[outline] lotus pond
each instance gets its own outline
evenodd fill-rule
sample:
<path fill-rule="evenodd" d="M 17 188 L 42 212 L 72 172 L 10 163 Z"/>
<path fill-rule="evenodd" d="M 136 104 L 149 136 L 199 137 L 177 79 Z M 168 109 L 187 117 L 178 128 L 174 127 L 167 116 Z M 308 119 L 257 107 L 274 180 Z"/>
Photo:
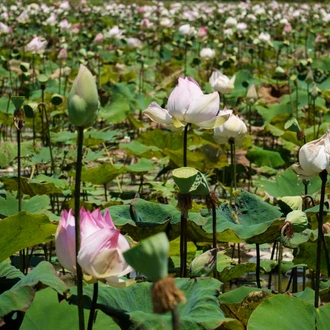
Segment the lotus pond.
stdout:
<path fill-rule="evenodd" d="M 330 232 L 328 175 L 330 171 L 330 33 L 330 5 L 313 3 L 247 2 L 228 3 L 187 1 L 177 2 L 98 2 L 83 0 L 51 2 L 7 1 L 0 5 L 0 308 L 0 327 L 4 329 L 114 329 L 192 329 L 270 330 L 274 329 L 327 330 L 330 322 Z"/>

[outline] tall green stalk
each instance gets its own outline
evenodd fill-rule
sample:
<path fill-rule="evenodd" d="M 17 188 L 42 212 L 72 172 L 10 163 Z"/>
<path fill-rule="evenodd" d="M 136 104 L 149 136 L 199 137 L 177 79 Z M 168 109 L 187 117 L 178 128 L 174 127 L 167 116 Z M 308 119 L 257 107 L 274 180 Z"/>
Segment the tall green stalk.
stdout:
<path fill-rule="evenodd" d="M 78 255 L 80 247 L 80 197 L 81 177 L 82 167 L 83 151 L 83 147 L 84 127 L 77 127 L 77 153 L 76 174 L 75 181 L 74 202 L 75 224 L 76 261 L 77 285 L 77 299 L 79 326 L 79 330 L 85 330 L 84 317 L 83 294 L 83 275 L 82 270 L 77 260 Z"/>
<path fill-rule="evenodd" d="M 323 232 L 323 221 L 324 209 L 325 195 L 325 191 L 327 179 L 327 175 L 328 175 L 326 170 L 325 170 L 320 173 L 320 177 L 322 181 L 321 190 L 321 196 L 319 208 L 318 227 L 317 251 L 316 254 L 316 268 L 315 291 L 315 297 L 314 304 L 315 308 L 318 308 L 319 304 L 319 296 L 320 284 L 321 262 L 322 244 L 324 239 Z"/>
<path fill-rule="evenodd" d="M 181 223 L 180 230 L 181 228 L 180 245 L 180 277 L 186 277 L 187 251 L 187 212 L 188 212 L 185 207 L 181 207 Z M 183 166 L 186 167 L 187 165 L 187 146 L 189 125 L 188 123 L 185 127 L 184 131 L 183 146 Z M 179 195 L 179 198 L 183 198 L 185 197 L 190 198 L 190 194 L 189 196 L 181 195 Z M 182 204 L 182 205 L 187 203 L 183 199 Z"/>

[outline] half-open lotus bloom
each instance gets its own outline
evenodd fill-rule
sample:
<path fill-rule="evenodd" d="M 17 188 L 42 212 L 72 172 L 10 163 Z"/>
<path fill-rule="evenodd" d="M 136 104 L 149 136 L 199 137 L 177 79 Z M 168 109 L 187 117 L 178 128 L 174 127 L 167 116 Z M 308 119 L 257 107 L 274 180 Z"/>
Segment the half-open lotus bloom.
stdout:
<path fill-rule="evenodd" d="M 238 144 L 242 141 L 245 136 L 247 132 L 247 128 L 245 124 L 240 118 L 233 114 L 231 114 L 231 115 L 227 121 L 222 125 L 214 129 L 214 139 L 215 139 L 217 143 L 222 144 L 228 143 L 230 139 L 233 139 L 236 144 Z"/>
<path fill-rule="evenodd" d="M 130 245 L 126 239 L 114 225 L 107 209 L 105 212 L 103 217 L 98 209 L 91 213 L 86 211 L 82 213 L 81 222 L 81 245 L 78 256 L 78 262 L 84 272 L 96 279 L 108 279 L 112 277 L 118 277 L 123 276 L 130 272 L 132 269 L 126 262 L 122 253 L 129 249 Z"/>
<path fill-rule="evenodd" d="M 122 253 L 129 249 L 130 245 L 126 239 L 114 225 L 108 210 L 106 210 L 103 217 L 98 209 L 92 212 L 86 211 L 83 207 L 80 212 L 81 245 L 78 256 L 78 262 L 84 272 L 96 279 L 106 279 L 110 282 L 112 277 L 116 278 L 125 275 L 133 269 L 126 263 Z M 70 210 L 69 212 L 63 211 L 55 237 L 57 256 L 62 266 L 75 274 L 76 268 L 75 243 L 75 219 Z"/>
<path fill-rule="evenodd" d="M 330 175 L 330 130 L 319 139 L 307 143 L 299 149 L 299 164 L 293 164 L 292 168 L 296 174 L 303 178 L 308 179 L 312 178 L 319 175 L 325 169 Z"/>
<path fill-rule="evenodd" d="M 187 78 L 179 77 L 178 84 L 169 96 L 168 103 L 168 110 L 164 109 L 154 102 L 150 104 L 148 108 L 144 112 L 144 114 L 154 121 L 166 125 L 170 128 L 177 128 L 182 127 L 189 123 L 194 124 L 201 128 L 210 129 L 222 125 L 229 117 L 231 113 L 231 110 L 224 110 L 219 112 L 219 108 L 220 102 L 218 93 L 204 94 L 196 81 L 190 77 Z"/>
<path fill-rule="evenodd" d="M 236 77 L 235 75 L 230 79 L 225 75 L 220 72 L 221 71 L 215 70 L 217 71 L 213 71 L 211 76 L 209 80 L 210 85 L 213 90 L 221 93 L 222 94 L 227 94 L 232 92 L 234 88 L 234 85 Z"/>

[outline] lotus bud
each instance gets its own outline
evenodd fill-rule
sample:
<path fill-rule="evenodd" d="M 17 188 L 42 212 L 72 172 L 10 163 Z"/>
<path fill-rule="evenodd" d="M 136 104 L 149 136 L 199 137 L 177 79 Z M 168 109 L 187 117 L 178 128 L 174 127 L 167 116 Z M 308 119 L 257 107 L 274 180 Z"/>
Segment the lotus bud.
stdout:
<path fill-rule="evenodd" d="M 309 86 L 313 81 L 314 83 L 313 71 L 311 69 L 307 72 L 309 73 L 306 75 L 305 81 Z"/>
<path fill-rule="evenodd" d="M 246 96 L 246 100 L 248 105 L 252 105 L 257 101 L 258 97 L 258 96 L 255 85 L 253 84 L 252 84 L 249 89 Z"/>
<path fill-rule="evenodd" d="M 313 99 L 315 99 L 320 95 L 321 91 L 316 85 L 315 83 L 314 83 L 312 88 L 310 92 L 311 95 Z"/>
<path fill-rule="evenodd" d="M 216 265 L 217 258 L 216 257 L 218 249 L 216 248 L 207 251 L 200 255 L 192 261 L 191 265 L 190 266 L 190 276 L 193 277 L 207 276 L 215 269 Z"/>
<path fill-rule="evenodd" d="M 68 98 L 68 106 L 69 118 L 72 124 L 79 127 L 88 127 L 93 125 L 96 119 L 99 105 L 98 94 L 96 83 L 94 78 L 90 71 L 85 66 L 81 64 L 79 70 L 78 74 L 73 84 L 70 92 Z"/>

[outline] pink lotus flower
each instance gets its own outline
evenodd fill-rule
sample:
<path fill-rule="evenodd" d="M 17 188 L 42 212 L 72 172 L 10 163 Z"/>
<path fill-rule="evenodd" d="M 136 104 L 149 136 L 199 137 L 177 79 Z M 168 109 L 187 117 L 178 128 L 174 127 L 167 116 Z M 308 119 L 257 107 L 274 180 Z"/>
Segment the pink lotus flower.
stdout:
<path fill-rule="evenodd" d="M 77 260 L 83 271 L 95 279 L 105 278 L 110 282 L 112 277 L 117 277 L 122 276 L 130 272 L 133 269 L 126 263 L 122 253 L 130 248 L 129 243 L 115 226 L 112 220 L 108 209 L 105 210 L 103 217 L 98 209 L 92 212 L 86 211 L 82 208 L 80 212 L 80 224 L 81 244 Z M 74 218 L 69 210 L 69 212 L 64 211 L 63 213 L 55 236 L 56 240 L 56 252 L 59 260 L 63 267 L 75 273 L 75 227 Z"/>
<path fill-rule="evenodd" d="M 196 81 L 192 77 L 186 78 L 179 77 L 178 84 L 169 96 L 168 103 L 168 110 L 161 108 L 157 103 L 153 102 L 149 106 L 144 112 L 150 119 L 159 123 L 167 125 L 170 128 L 176 127 L 177 128 L 184 126 L 188 123 L 194 124 L 202 128 L 213 128 L 222 125 L 230 115 L 231 111 L 225 112 L 219 111 L 219 106 L 220 102 L 218 93 L 204 94 Z"/>
<path fill-rule="evenodd" d="M 56 252 L 58 259 L 63 267 L 68 270 L 74 273 L 76 272 L 76 267 L 75 234 L 75 219 L 72 214 L 72 210 L 68 211 L 64 210 L 55 234 L 55 240 Z"/>
<path fill-rule="evenodd" d="M 41 38 L 41 36 L 38 36 L 34 38 L 27 44 L 26 49 L 26 51 L 29 51 L 33 53 L 42 53 L 45 49 L 47 45 L 48 42 L 46 40 L 42 41 Z"/>

